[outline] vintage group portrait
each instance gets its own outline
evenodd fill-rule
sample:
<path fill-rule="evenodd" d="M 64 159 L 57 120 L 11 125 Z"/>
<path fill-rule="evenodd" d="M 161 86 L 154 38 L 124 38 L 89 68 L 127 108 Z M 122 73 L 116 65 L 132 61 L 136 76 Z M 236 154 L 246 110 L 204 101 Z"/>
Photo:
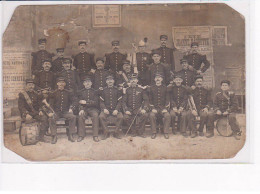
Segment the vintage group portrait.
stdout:
<path fill-rule="evenodd" d="M 226 159 L 235 157 L 245 144 L 246 138 L 246 84 L 245 19 L 241 14 L 226 4 L 219 3 L 172 4 L 105 4 L 23 5 L 16 8 L 3 35 L 2 49 L 3 93 L 3 126 L 4 146 L 28 161 L 94 161 L 117 160 L 161 160 L 184 159 Z"/>

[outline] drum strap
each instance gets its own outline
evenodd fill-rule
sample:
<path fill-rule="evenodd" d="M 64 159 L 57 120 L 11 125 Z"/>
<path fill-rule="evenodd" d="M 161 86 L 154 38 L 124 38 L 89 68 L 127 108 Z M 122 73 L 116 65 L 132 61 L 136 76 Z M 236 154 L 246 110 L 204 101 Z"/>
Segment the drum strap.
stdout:
<path fill-rule="evenodd" d="M 27 92 L 23 91 L 22 93 L 24 96 L 27 103 L 33 112 L 35 112 L 35 109 L 33 107 L 32 102 Z"/>
<path fill-rule="evenodd" d="M 228 101 L 228 106 L 230 106 L 230 97 L 224 92 L 223 91 L 223 95 Z"/>
<path fill-rule="evenodd" d="M 124 72 L 123 71 L 122 75 L 125 81 L 128 82 L 129 82 L 129 80 Z"/>

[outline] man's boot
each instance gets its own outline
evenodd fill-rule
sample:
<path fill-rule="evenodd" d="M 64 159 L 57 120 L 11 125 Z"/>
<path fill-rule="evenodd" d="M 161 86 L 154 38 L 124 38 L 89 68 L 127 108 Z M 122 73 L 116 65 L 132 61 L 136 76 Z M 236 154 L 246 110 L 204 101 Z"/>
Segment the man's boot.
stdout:
<path fill-rule="evenodd" d="M 75 142 L 75 140 L 73 136 L 73 134 L 68 134 L 68 140 L 72 142 Z"/>
<path fill-rule="evenodd" d="M 100 141 L 98 137 L 99 136 L 93 136 L 93 140 L 96 142 L 99 142 Z"/>
<path fill-rule="evenodd" d="M 192 132 L 191 137 L 192 138 L 194 138 L 198 136 L 198 133 L 196 132 Z"/>
<path fill-rule="evenodd" d="M 52 136 L 51 144 L 56 144 L 57 142 L 57 136 L 55 135 L 56 136 Z"/>
<path fill-rule="evenodd" d="M 84 138 L 85 137 L 79 136 L 77 140 L 77 142 L 81 142 Z"/>
<path fill-rule="evenodd" d="M 109 137 L 109 134 L 110 136 L 109 132 L 105 131 L 103 134 L 102 138 L 100 139 L 105 140 Z"/>
<path fill-rule="evenodd" d="M 168 133 L 164 133 L 164 137 L 165 139 L 169 139 L 169 137 Z"/>
<path fill-rule="evenodd" d="M 153 133 L 151 137 L 153 139 L 155 139 L 157 135 L 156 133 Z"/>

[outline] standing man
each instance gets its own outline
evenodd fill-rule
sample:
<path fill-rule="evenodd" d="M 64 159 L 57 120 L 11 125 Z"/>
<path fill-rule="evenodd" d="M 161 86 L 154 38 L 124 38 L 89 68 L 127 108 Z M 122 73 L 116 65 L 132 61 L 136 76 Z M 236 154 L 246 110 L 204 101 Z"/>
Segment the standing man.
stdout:
<path fill-rule="evenodd" d="M 130 87 L 126 89 L 126 93 L 123 97 L 123 103 L 124 119 L 126 122 L 128 126 L 132 131 L 132 136 L 134 137 L 138 135 L 139 136 L 145 138 L 144 134 L 146 121 L 148 117 L 148 112 L 147 114 L 149 102 L 148 96 L 143 88 L 137 86 L 138 80 L 137 74 L 133 74 L 131 77 L 130 82 Z M 139 119 L 138 126 L 137 128 L 136 124 L 133 128 L 133 123 L 137 121 L 133 119 Z"/>
<path fill-rule="evenodd" d="M 120 53 L 120 42 L 117 40 L 113 40 L 111 44 L 112 44 L 112 48 L 113 52 L 105 55 L 106 59 L 106 62 L 105 69 L 110 70 L 115 74 L 113 75 L 115 75 L 121 71 L 122 71 L 123 65 L 123 61 L 126 60 L 127 55 L 125 54 Z"/>
<path fill-rule="evenodd" d="M 199 131 L 199 136 L 204 136 L 203 129 L 206 124 L 206 126 L 207 135 L 209 130 L 208 127 L 207 123 L 209 112 L 210 112 L 210 108 L 212 108 L 212 102 L 211 93 L 206 89 L 202 86 L 203 81 L 203 77 L 199 75 L 195 77 L 195 88 L 196 89 L 192 90 L 192 95 L 195 105 L 192 110 L 192 115 L 195 117 L 200 116 L 200 123 L 198 131 Z M 190 136 L 193 138 L 197 136 L 197 131 L 196 131 Z M 196 128 L 196 126 L 193 127 Z"/>
<path fill-rule="evenodd" d="M 66 83 L 65 79 L 62 77 L 58 77 L 57 82 L 58 89 L 54 91 L 55 92 L 49 94 L 49 99 L 50 105 L 53 109 L 55 113 L 49 113 L 49 118 L 51 134 L 52 138 L 51 143 L 54 144 L 57 142 L 57 130 L 56 121 L 60 118 L 64 118 L 69 120 L 69 127 L 68 140 L 72 142 L 74 142 L 74 134 L 76 134 L 76 117 L 73 113 L 73 111 L 76 107 L 75 104 L 78 100 L 74 97 L 73 93 L 65 89 Z"/>
<path fill-rule="evenodd" d="M 100 141 L 99 140 L 98 136 L 99 128 L 99 101 L 98 92 L 91 88 L 92 87 L 92 83 L 91 76 L 90 78 L 89 76 L 84 79 L 83 84 L 85 88 L 79 91 L 78 95 L 79 105 L 80 103 L 79 108 L 78 129 L 78 137 L 77 141 L 79 142 L 83 140 L 86 135 L 85 122 L 87 116 L 90 116 L 92 121 L 93 135 L 93 140 L 96 142 Z"/>
<path fill-rule="evenodd" d="M 189 88 L 189 87 L 194 86 L 194 80 L 196 76 L 196 72 L 195 74 L 194 71 L 189 70 L 189 65 L 187 59 L 181 59 L 180 62 L 182 66 L 182 70 L 178 71 L 177 74 L 181 76 L 183 80 L 182 85 L 183 85 Z"/>
<path fill-rule="evenodd" d="M 153 62 L 150 67 L 148 75 L 148 80 L 150 85 L 154 85 L 155 84 L 154 79 L 156 74 L 158 73 L 162 74 L 162 75 L 165 79 L 163 84 L 164 84 L 168 85 L 170 82 L 171 75 L 169 66 L 164 64 L 161 61 L 160 63 L 161 57 L 161 53 L 158 51 L 153 51 L 152 56 Z"/>
<path fill-rule="evenodd" d="M 79 41 L 78 44 L 80 52 L 80 53 L 75 56 L 74 59 L 73 66 L 75 67 L 79 74 L 80 80 L 83 81 L 83 79 L 90 71 L 93 72 L 94 72 L 95 67 L 94 58 L 94 54 L 90 53 L 87 52 L 87 42 L 83 40 L 84 41 Z"/>
<path fill-rule="evenodd" d="M 56 49 L 57 53 L 57 58 L 53 61 L 51 71 L 54 73 L 58 73 L 62 71 L 63 69 L 64 52 L 64 48 L 58 48 Z"/>
<path fill-rule="evenodd" d="M 230 90 L 230 81 L 228 80 L 224 80 L 222 81 L 221 82 L 221 92 L 216 93 L 216 95 L 214 101 L 214 106 L 215 114 L 210 114 L 208 118 L 208 125 L 209 127 L 208 134 L 206 134 L 206 137 L 210 137 L 214 136 L 214 121 L 222 117 L 222 116 L 226 116 L 228 117 L 228 121 L 232 131 L 233 131 L 233 136 L 238 140 L 240 139 L 241 133 L 236 117 L 236 112 L 238 108 L 238 102 L 234 92 Z"/>
<path fill-rule="evenodd" d="M 111 72 L 105 69 L 104 68 L 104 59 L 102 57 L 98 57 L 96 60 L 96 67 L 97 69 L 93 75 L 94 84 L 93 85 L 95 90 L 103 90 L 106 85 L 106 80 L 107 76 L 111 75 Z"/>
<path fill-rule="evenodd" d="M 159 52 L 161 57 L 160 61 L 165 64 L 169 66 L 170 70 L 173 72 L 175 72 L 175 64 L 173 51 L 174 53 L 175 49 L 176 48 L 168 48 L 167 45 L 168 36 L 166 35 L 160 35 L 160 41 L 161 45 L 160 48 L 154 49 Z"/>
<path fill-rule="evenodd" d="M 162 85 L 163 77 L 161 74 L 156 74 L 155 77 L 155 85 L 154 85 L 149 88 L 148 87 L 149 97 L 150 107 L 152 111 L 151 112 L 149 116 L 152 130 L 152 134 L 151 139 L 155 139 L 157 134 L 156 127 L 156 121 L 159 116 L 163 116 L 163 131 L 165 139 L 169 138 L 168 132 L 169 134 L 169 129 L 171 121 L 171 117 L 169 112 L 168 111 L 170 107 L 170 103 L 169 94 L 167 87 L 164 85 Z"/>
<path fill-rule="evenodd" d="M 187 109 L 187 105 L 188 93 L 185 87 L 183 86 L 182 85 L 182 77 L 179 75 L 175 75 L 174 81 L 175 85 L 176 86 L 171 86 L 170 90 L 169 88 L 170 96 L 171 110 L 170 114 L 172 119 L 173 124 L 172 129 L 173 134 L 176 134 L 177 132 L 177 128 L 176 130 L 175 125 L 174 123 L 177 116 L 180 120 L 179 119 L 180 125 L 180 131 L 183 136 L 188 136 L 189 134 L 189 132 L 186 133 L 186 131 L 189 125 L 189 121 L 191 120 L 191 115 Z"/>
<path fill-rule="evenodd" d="M 187 59 L 189 66 L 189 68 L 192 72 L 193 71 L 198 74 L 203 73 L 209 68 L 210 64 L 206 57 L 206 55 L 202 55 L 198 53 L 199 42 L 192 42 L 191 44 L 191 48 L 190 52 L 185 55 L 184 58 L 185 59 Z"/>
<path fill-rule="evenodd" d="M 40 123 L 39 124 L 40 131 L 39 134 L 39 141 L 45 142 L 44 141 L 44 136 L 49 126 L 47 117 L 44 114 L 41 109 L 43 105 L 42 100 L 44 99 L 42 95 L 40 95 L 34 90 L 35 86 L 34 81 L 33 79 L 27 79 L 26 82 L 26 87 L 24 92 L 19 93 L 18 104 L 18 108 L 20 112 L 22 120 L 25 121 L 29 121 L 33 119 Z"/>
<path fill-rule="evenodd" d="M 101 125 L 104 131 L 104 135 L 103 140 L 107 139 L 109 135 L 107 122 L 108 117 L 113 117 L 117 120 L 115 122 L 116 128 L 114 133 L 114 137 L 118 139 L 121 139 L 121 134 L 123 118 L 122 112 L 122 94 L 114 85 L 115 81 L 113 76 L 109 75 L 106 80 L 107 86 L 100 93 L 100 99 L 101 99 L 100 103 L 100 107 L 101 111 L 100 116 L 99 115 Z"/>
<path fill-rule="evenodd" d="M 51 59 L 55 55 L 52 53 L 50 53 L 46 51 L 46 44 L 47 40 L 44 38 L 40 39 L 39 38 L 38 43 L 39 51 L 31 53 L 32 59 L 32 64 L 31 68 L 32 72 L 32 74 L 34 77 L 36 73 L 42 70 L 42 66 L 43 62 L 46 58 Z"/>
<path fill-rule="evenodd" d="M 138 69 L 139 84 L 143 86 L 144 86 L 148 85 L 147 81 L 147 77 L 148 67 L 152 62 L 151 55 L 149 53 L 145 52 L 145 43 L 142 39 L 139 43 L 138 50 L 139 48 L 139 52 L 136 53 L 137 71 Z"/>

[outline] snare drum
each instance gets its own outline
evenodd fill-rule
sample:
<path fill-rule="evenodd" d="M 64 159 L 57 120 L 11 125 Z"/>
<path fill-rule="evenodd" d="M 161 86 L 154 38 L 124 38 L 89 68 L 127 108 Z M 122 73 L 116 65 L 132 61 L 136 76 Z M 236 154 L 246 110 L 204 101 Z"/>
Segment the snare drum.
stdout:
<path fill-rule="evenodd" d="M 221 136 L 228 137 L 232 136 L 233 135 L 233 131 L 231 129 L 230 125 L 228 121 L 228 117 L 222 117 L 219 119 L 218 120 L 216 124 L 216 128 L 218 132 Z"/>
<path fill-rule="evenodd" d="M 36 122 L 32 123 L 23 123 L 20 129 L 19 134 L 20 141 L 23 146 L 29 145 L 33 145 L 37 143 L 39 138 L 39 124 Z"/>

